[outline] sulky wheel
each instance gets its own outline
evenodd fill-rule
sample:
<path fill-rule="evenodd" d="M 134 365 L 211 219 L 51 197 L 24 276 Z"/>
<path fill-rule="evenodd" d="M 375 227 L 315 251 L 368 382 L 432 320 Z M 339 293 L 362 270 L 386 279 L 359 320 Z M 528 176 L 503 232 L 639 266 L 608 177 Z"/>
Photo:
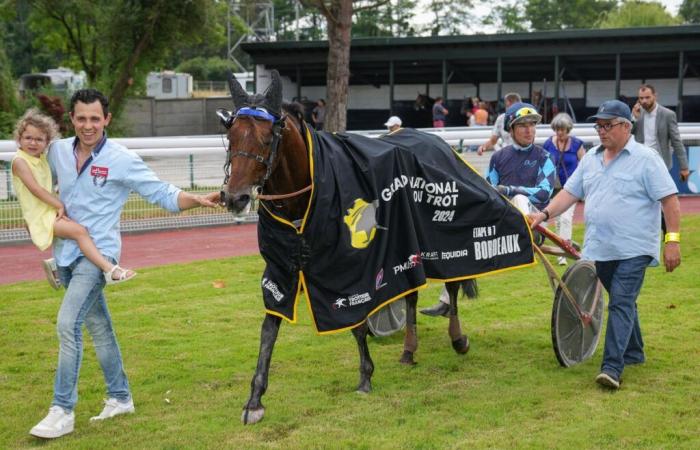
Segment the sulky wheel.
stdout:
<path fill-rule="evenodd" d="M 567 269 L 562 277 L 562 281 L 566 286 L 578 307 L 573 305 L 572 301 L 561 286 L 557 288 L 553 302 L 551 331 L 554 351 L 559 362 L 562 366 L 567 367 L 577 364 L 591 357 L 597 346 L 602 329 L 604 304 L 602 286 L 598 280 L 593 262 L 578 260 Z"/>
<path fill-rule="evenodd" d="M 370 332 L 373 336 L 382 337 L 388 336 L 403 328 L 406 322 L 406 305 L 403 297 L 385 306 L 367 319 Z"/>

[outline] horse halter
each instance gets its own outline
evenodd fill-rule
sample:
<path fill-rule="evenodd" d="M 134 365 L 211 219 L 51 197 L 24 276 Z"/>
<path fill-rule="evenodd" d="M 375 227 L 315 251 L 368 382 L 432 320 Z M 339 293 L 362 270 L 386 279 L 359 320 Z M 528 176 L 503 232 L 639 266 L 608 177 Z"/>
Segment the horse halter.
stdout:
<path fill-rule="evenodd" d="M 253 108 L 245 107 L 238 110 L 235 115 L 230 115 L 223 117 L 226 115 L 219 111 L 217 113 L 225 123 L 226 127 L 230 128 L 239 116 L 249 116 L 272 122 L 272 141 L 270 145 L 270 152 L 267 159 L 260 155 L 241 150 L 234 151 L 229 143 L 227 150 L 226 161 L 223 168 L 225 176 L 223 184 L 226 186 L 230 178 L 231 159 L 238 156 L 253 159 L 266 167 L 266 172 L 260 185 L 262 188 L 271 175 L 273 165 L 277 155 L 278 149 L 281 139 L 281 133 L 286 125 L 286 114 L 279 118 L 269 113 L 264 108 Z"/>

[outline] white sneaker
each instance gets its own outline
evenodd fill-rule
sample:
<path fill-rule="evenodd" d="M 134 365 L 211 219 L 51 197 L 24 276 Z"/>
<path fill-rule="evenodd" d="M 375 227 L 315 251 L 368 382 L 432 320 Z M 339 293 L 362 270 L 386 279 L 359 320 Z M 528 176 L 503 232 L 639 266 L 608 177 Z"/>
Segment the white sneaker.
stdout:
<path fill-rule="evenodd" d="M 97 416 L 91 417 L 90 422 L 108 419 L 122 414 L 133 413 L 136 411 L 134 406 L 133 399 L 130 399 L 126 402 L 121 402 L 114 398 L 110 398 L 104 401 L 105 406 L 101 413 Z"/>
<path fill-rule="evenodd" d="M 567 261 L 565 257 L 558 257 L 557 259 L 558 265 L 562 266 L 566 266 L 567 265 Z"/>
<path fill-rule="evenodd" d="M 74 412 L 68 412 L 61 407 L 55 405 L 50 407 L 48 415 L 40 422 L 30 430 L 30 434 L 37 437 L 48 439 L 57 438 L 70 433 L 74 430 L 75 415 Z"/>
<path fill-rule="evenodd" d="M 62 286 L 62 284 L 58 275 L 58 270 L 56 262 L 54 258 L 43 260 L 42 265 L 46 275 L 48 283 L 52 286 L 51 287 L 57 290 Z"/>

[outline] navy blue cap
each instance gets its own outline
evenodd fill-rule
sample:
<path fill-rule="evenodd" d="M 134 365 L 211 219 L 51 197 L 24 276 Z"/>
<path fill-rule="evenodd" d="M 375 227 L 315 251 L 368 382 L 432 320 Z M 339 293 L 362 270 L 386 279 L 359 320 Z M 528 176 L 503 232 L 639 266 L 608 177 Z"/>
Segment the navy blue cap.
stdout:
<path fill-rule="evenodd" d="M 606 119 L 622 118 L 632 122 L 631 111 L 628 105 L 621 101 L 617 100 L 608 100 L 601 104 L 596 114 L 587 118 L 587 122 L 593 122 L 599 119 L 608 120 Z"/>

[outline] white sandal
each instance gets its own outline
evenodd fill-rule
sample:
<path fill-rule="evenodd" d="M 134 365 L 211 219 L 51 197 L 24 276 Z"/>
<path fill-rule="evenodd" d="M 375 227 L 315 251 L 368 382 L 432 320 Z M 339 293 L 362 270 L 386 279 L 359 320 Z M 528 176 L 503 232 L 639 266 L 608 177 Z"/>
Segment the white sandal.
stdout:
<path fill-rule="evenodd" d="M 104 273 L 106 284 L 116 284 L 131 280 L 137 275 L 137 273 L 128 269 L 125 269 L 116 264 L 110 271 Z M 121 271 L 119 277 L 116 279 L 113 278 L 113 273 L 117 270 Z M 131 272 L 131 275 L 128 273 Z"/>

